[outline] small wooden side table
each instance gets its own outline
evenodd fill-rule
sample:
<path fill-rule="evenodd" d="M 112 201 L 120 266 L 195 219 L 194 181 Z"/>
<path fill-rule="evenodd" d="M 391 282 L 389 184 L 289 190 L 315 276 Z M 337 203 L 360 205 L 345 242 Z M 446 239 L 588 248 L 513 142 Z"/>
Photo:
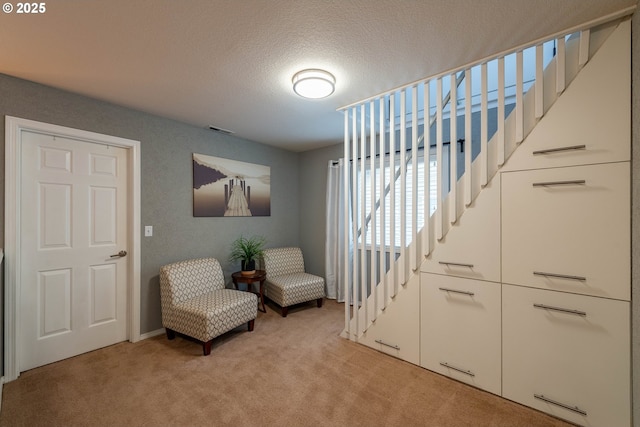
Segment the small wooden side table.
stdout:
<path fill-rule="evenodd" d="M 256 270 L 254 274 L 250 275 L 243 275 L 240 271 L 232 273 L 232 280 L 235 288 L 238 289 L 238 283 L 245 283 L 247 286 L 247 291 L 255 293 L 259 295 L 259 299 L 258 310 L 266 314 L 266 310 L 264 300 L 264 283 L 266 279 L 266 270 Z M 259 282 L 259 292 L 257 293 L 252 290 L 253 287 L 252 284 L 258 282 Z M 260 305 L 263 305 L 261 310 Z"/>

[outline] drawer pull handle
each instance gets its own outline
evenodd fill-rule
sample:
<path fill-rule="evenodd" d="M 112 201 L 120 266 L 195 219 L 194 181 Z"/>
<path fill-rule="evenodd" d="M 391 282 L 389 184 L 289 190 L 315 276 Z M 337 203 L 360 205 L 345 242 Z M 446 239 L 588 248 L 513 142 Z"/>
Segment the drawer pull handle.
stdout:
<path fill-rule="evenodd" d="M 452 266 L 456 266 L 472 268 L 475 266 L 473 264 L 461 263 L 451 262 L 443 261 L 439 261 L 439 264 L 443 265 Z"/>
<path fill-rule="evenodd" d="M 475 374 L 472 372 L 471 371 L 462 369 L 451 365 L 445 362 L 440 362 L 439 364 L 447 368 L 452 369 L 459 372 L 472 377 L 475 377 Z"/>
<path fill-rule="evenodd" d="M 568 279 L 580 281 L 586 281 L 586 277 L 580 276 L 568 275 L 552 273 L 534 271 L 533 274 L 539 276 L 544 276 Z"/>
<path fill-rule="evenodd" d="M 384 342 L 381 340 L 375 340 L 375 342 L 388 347 L 398 350 L 400 350 L 400 347 L 396 345 L 392 345 Z"/>
<path fill-rule="evenodd" d="M 457 290 L 448 288 L 440 287 L 439 290 L 446 292 L 461 294 L 472 296 L 474 296 L 474 294 L 473 292 Z"/>
<path fill-rule="evenodd" d="M 548 149 L 533 151 L 532 154 L 535 155 L 552 153 L 559 152 L 575 150 L 581 150 L 586 149 L 586 145 L 575 145 L 573 146 L 562 147 L 556 148 Z"/>
<path fill-rule="evenodd" d="M 533 307 L 537 308 L 561 312 L 571 314 L 582 316 L 587 316 L 587 313 L 583 311 L 576 310 L 557 307 L 534 303 Z"/>
<path fill-rule="evenodd" d="M 582 185 L 586 184 L 586 180 L 570 180 L 566 181 L 558 181 L 542 182 L 532 183 L 533 187 L 559 186 L 560 185 Z"/>
<path fill-rule="evenodd" d="M 580 414 L 584 416 L 587 416 L 587 412 L 583 410 L 576 406 L 571 406 L 548 398 L 543 395 L 538 394 L 534 394 L 534 398 L 538 399 L 551 404 L 561 407 L 566 409 Z"/>

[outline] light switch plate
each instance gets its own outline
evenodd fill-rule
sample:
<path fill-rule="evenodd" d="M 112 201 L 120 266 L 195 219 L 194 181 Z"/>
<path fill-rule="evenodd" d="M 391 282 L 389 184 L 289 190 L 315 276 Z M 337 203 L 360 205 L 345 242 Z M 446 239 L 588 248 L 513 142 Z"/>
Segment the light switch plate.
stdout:
<path fill-rule="evenodd" d="M 152 226 L 148 225 L 150 226 L 145 226 L 144 232 L 145 237 L 151 237 L 153 234 L 153 226 Z"/>

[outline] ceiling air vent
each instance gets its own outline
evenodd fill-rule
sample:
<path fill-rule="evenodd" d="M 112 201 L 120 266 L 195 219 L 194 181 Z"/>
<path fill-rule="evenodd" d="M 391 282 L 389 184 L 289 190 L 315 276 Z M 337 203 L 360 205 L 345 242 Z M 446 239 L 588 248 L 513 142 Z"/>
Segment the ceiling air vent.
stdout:
<path fill-rule="evenodd" d="M 209 129 L 214 131 L 226 134 L 233 134 L 236 132 L 229 130 L 213 126 L 209 126 Z"/>

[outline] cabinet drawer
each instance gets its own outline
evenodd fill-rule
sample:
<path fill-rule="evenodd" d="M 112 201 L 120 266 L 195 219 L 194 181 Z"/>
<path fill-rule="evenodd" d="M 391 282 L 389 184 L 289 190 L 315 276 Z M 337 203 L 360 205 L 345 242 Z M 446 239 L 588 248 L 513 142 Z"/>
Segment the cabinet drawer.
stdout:
<path fill-rule="evenodd" d="M 423 273 L 421 277 L 421 366 L 499 395 L 501 394 L 501 331 L 500 327 L 501 315 L 501 284 Z"/>
<path fill-rule="evenodd" d="M 502 281 L 507 283 L 626 300 L 630 300 L 630 196 L 629 163 L 619 163 L 506 173 L 502 173 Z"/>
<path fill-rule="evenodd" d="M 581 425 L 598 426 L 628 426 L 630 422 L 630 306 L 629 302 L 507 285 L 503 285 L 503 396 L 513 400 Z"/>
<path fill-rule="evenodd" d="M 500 282 L 500 183 L 498 179 L 493 179 L 479 194 L 472 207 L 466 209 L 456 223 L 451 226 L 447 233 L 441 241 L 434 241 L 433 252 L 427 257 L 422 267 L 422 271 L 459 277 Z"/>
<path fill-rule="evenodd" d="M 406 285 L 402 287 L 391 303 L 382 311 L 359 339 L 359 342 L 384 353 L 401 359 L 417 365 L 419 364 L 419 354 L 420 300 L 420 277 L 414 274 Z M 374 313 L 373 306 L 369 298 L 370 316 Z M 363 318 L 359 319 L 364 322 Z"/>

